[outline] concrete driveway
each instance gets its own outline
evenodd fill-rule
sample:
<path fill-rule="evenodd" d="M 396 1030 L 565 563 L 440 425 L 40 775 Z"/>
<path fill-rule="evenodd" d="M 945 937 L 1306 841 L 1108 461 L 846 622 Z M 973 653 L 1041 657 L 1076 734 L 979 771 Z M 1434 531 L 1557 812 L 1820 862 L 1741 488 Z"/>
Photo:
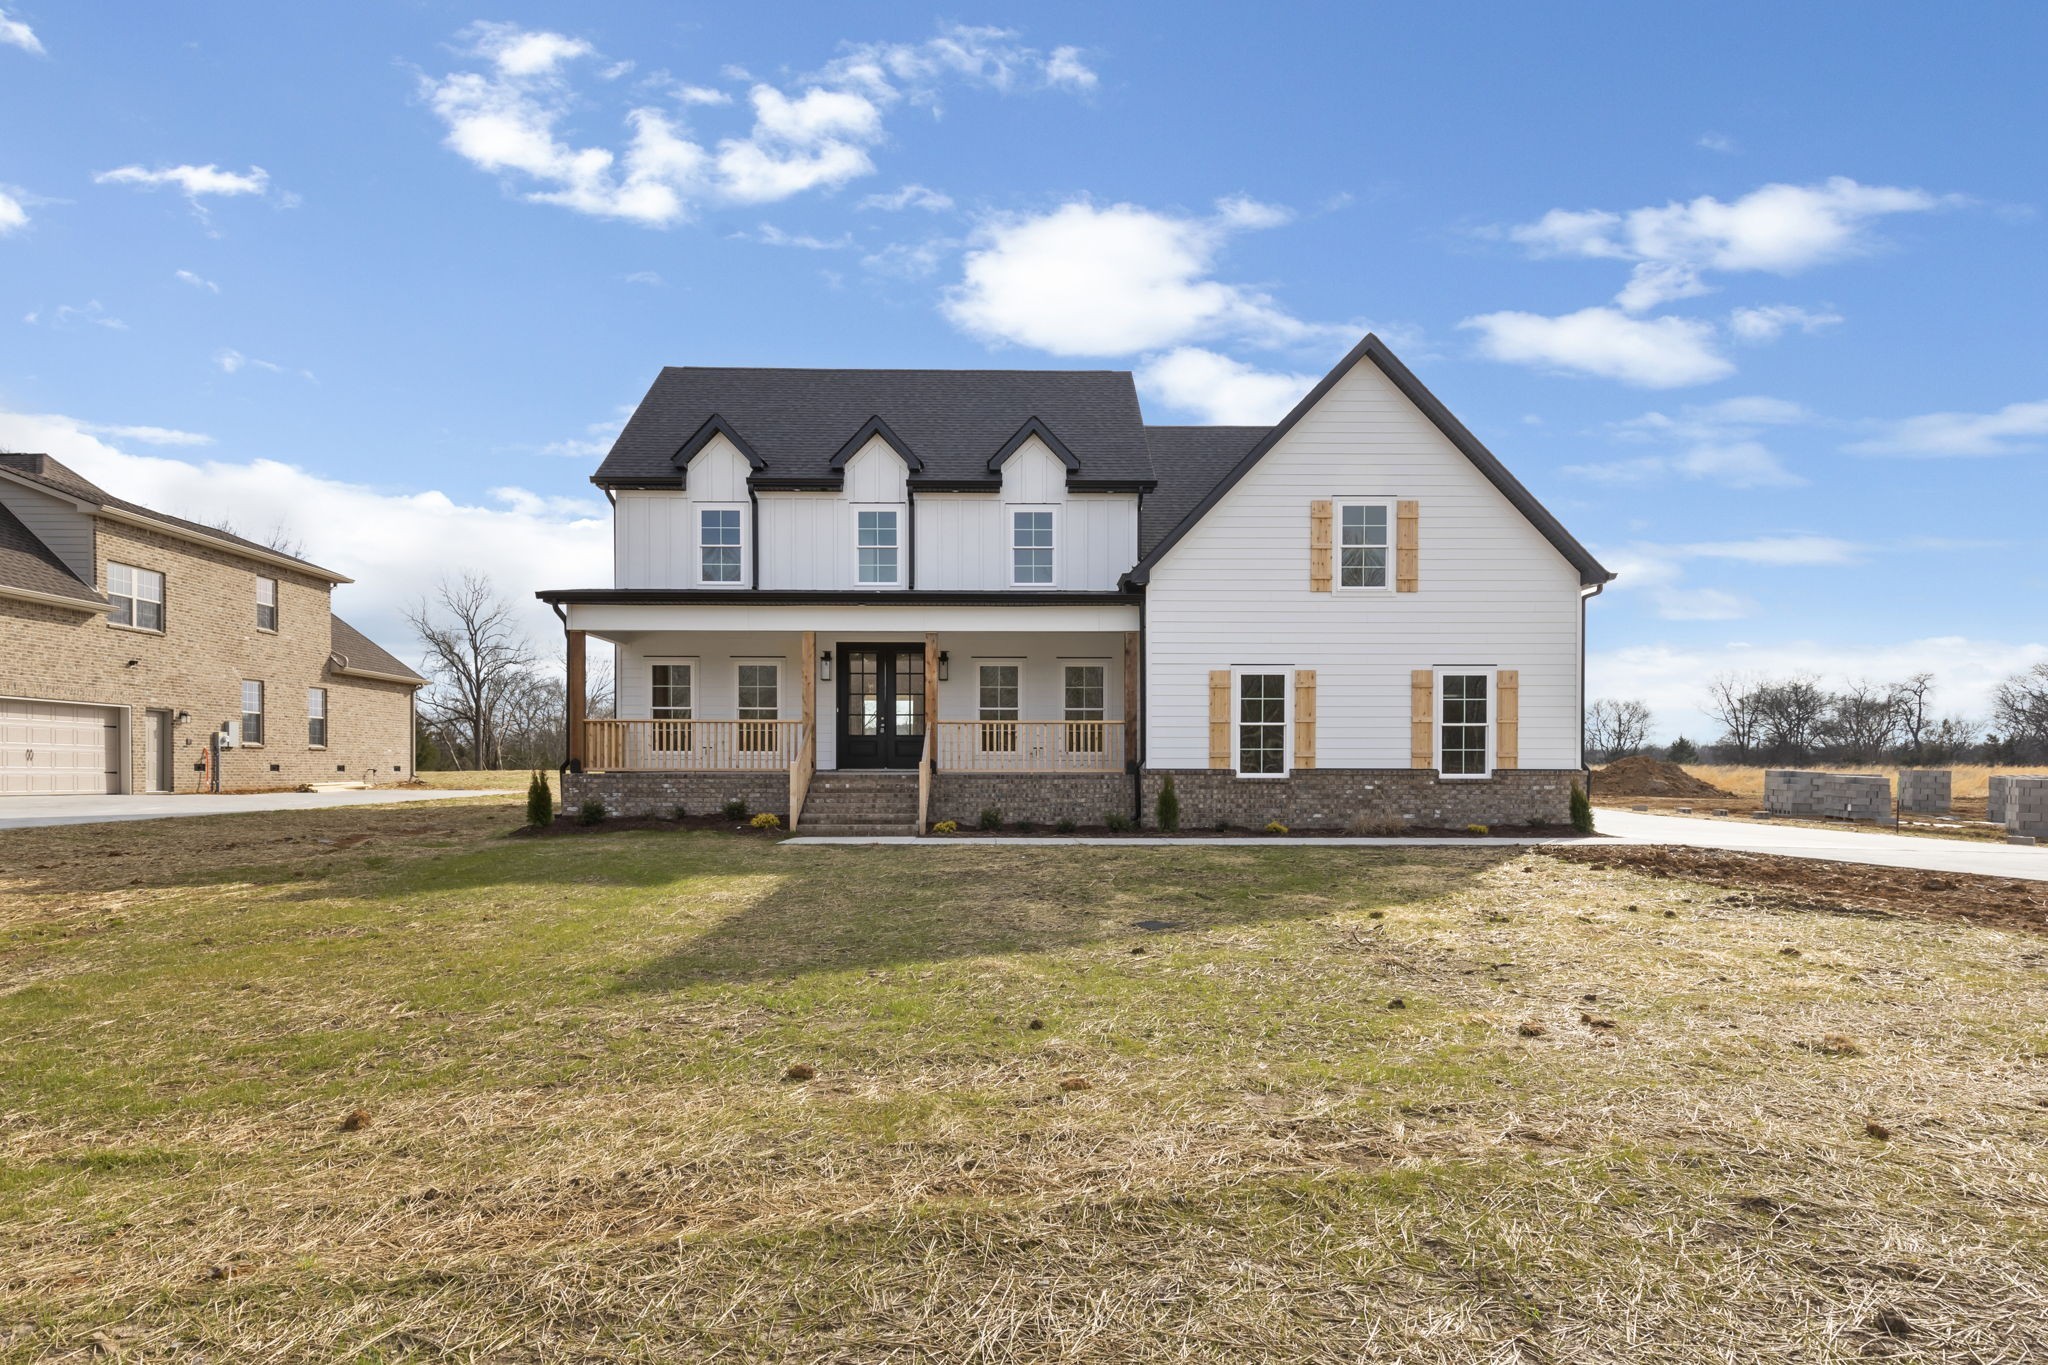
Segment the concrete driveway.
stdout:
<path fill-rule="evenodd" d="M 507 794 L 503 792 L 406 789 L 238 794 L 0 797 L 0 830 L 23 828 L 256 812 L 305 810 L 443 800 L 475 796 Z"/>
<path fill-rule="evenodd" d="M 2048 848 L 1932 837 L 1908 836 L 1861 829 L 1819 829 L 1731 819 L 1701 819 L 1598 808 L 1595 822 L 1600 833 L 1625 843 L 1677 845 L 1909 869 L 2048 881 Z"/>

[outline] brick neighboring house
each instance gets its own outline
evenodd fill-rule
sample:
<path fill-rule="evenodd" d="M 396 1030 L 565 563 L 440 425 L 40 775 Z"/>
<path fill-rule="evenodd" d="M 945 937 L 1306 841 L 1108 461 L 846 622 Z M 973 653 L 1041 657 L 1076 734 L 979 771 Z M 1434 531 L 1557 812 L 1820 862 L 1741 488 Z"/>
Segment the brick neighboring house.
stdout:
<path fill-rule="evenodd" d="M 221 791 L 290 787 L 315 782 L 387 783 L 410 779 L 414 749 L 413 693 L 425 680 L 330 611 L 330 591 L 347 577 L 248 540 L 118 499 L 45 454 L 0 454 L 0 795 L 210 790 L 216 757 Z M 218 735 L 237 741 L 215 751 Z"/>

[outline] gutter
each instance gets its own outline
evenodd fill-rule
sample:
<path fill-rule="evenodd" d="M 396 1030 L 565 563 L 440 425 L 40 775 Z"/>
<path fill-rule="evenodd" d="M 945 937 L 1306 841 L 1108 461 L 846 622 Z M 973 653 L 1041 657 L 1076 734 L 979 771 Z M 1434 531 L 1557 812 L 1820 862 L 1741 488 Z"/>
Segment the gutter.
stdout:
<path fill-rule="evenodd" d="M 106 614 L 113 610 L 113 604 L 98 598 L 81 598 L 0 584 L 0 597 L 11 598 L 43 605 L 55 606 L 86 613 Z"/>

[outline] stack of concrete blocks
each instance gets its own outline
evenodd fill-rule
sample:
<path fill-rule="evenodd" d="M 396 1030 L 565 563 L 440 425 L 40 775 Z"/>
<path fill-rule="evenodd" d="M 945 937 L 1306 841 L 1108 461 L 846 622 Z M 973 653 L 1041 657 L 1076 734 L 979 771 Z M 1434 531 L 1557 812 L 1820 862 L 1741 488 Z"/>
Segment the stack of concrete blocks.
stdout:
<path fill-rule="evenodd" d="M 2008 783 L 2004 822 L 2008 834 L 2035 839 L 2048 838 L 2048 777 L 2027 776 L 2005 779 Z"/>
<path fill-rule="evenodd" d="M 2001 825 L 2005 824 L 2010 785 L 2014 778 L 2007 776 L 1993 776 L 1988 779 L 1987 812 L 1987 820 L 1991 823 Z"/>
<path fill-rule="evenodd" d="M 1768 770 L 1765 775 L 1765 807 L 1770 815 L 1814 819 L 1840 819 L 1887 824 L 1896 824 L 1890 779 L 1881 775 L 1856 775 L 1790 770 Z"/>
<path fill-rule="evenodd" d="M 1900 811 L 1921 814 L 1949 814 L 1952 806 L 1952 773 L 1948 770 L 1907 770 L 1900 771 L 1898 787 L 1898 807 Z"/>

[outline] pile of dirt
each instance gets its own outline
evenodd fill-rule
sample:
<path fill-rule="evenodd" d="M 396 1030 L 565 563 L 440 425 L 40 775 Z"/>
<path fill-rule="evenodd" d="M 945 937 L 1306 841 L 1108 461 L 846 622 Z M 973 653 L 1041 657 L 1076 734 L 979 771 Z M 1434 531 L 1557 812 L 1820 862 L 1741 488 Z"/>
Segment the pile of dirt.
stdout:
<path fill-rule="evenodd" d="M 1593 791 L 1597 796 L 1609 797 L 1613 796 L 1729 798 L 1733 795 L 1689 774 L 1679 765 L 1644 755 L 1639 755 L 1616 761 L 1592 772 Z"/>

